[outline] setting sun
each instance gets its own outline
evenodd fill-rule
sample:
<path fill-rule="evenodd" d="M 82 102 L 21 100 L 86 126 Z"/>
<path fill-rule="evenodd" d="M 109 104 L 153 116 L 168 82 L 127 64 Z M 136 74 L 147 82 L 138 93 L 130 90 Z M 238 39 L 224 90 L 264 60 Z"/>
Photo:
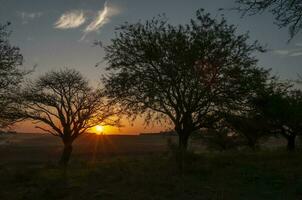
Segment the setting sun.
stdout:
<path fill-rule="evenodd" d="M 102 134 L 104 130 L 104 127 L 100 125 L 98 125 L 95 127 L 96 133 L 97 134 Z"/>

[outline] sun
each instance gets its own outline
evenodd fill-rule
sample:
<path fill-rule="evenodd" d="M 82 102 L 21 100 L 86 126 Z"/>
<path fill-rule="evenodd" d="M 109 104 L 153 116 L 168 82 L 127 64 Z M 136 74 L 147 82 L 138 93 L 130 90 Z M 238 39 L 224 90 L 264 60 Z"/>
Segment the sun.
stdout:
<path fill-rule="evenodd" d="M 101 134 L 103 133 L 104 129 L 104 127 L 100 125 L 96 125 L 98 126 L 95 126 L 96 134 L 100 135 Z"/>

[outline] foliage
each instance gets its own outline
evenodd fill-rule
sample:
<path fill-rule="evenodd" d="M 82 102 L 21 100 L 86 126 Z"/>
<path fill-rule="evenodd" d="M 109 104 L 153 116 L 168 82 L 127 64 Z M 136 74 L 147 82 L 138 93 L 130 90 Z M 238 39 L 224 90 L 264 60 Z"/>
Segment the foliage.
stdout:
<path fill-rule="evenodd" d="M 301 0 L 256 0 L 258 1 L 250 0 L 236 0 L 236 3 L 240 4 L 239 10 L 243 12 L 244 14 L 249 13 L 247 14 L 253 15 L 258 13 L 262 13 L 263 11 L 267 10 L 274 15 L 276 23 L 279 27 L 289 27 L 289 31 L 290 35 L 291 38 L 295 36 L 300 30 L 302 27 L 302 7 Z"/>
<path fill-rule="evenodd" d="M 244 116 L 233 115 L 229 115 L 227 118 L 230 127 L 232 127 L 233 131 L 239 135 L 242 139 L 242 145 L 246 145 L 252 149 L 255 150 L 264 139 L 268 139 L 272 134 L 271 133 L 271 128 L 269 124 L 263 116 L 252 115 Z"/>
<path fill-rule="evenodd" d="M 155 18 L 144 23 L 140 22 L 133 24 L 126 23 L 118 28 L 118 33 L 109 46 L 105 47 L 106 54 L 105 58 L 109 63 L 108 71 L 112 72 L 104 81 L 109 98 L 118 104 L 132 116 L 144 115 L 147 122 L 151 122 L 155 120 L 171 122 L 179 136 L 179 147 L 186 149 L 189 137 L 193 132 L 209 125 L 218 119 L 217 113 L 225 110 L 232 111 L 243 109 L 248 97 L 254 93 L 253 89 L 262 84 L 265 80 L 268 72 L 256 66 L 257 60 L 252 53 L 264 50 L 257 42 L 250 44 L 248 34 L 236 35 L 236 26 L 228 25 L 225 19 L 214 19 L 202 10 L 197 10 L 196 19 L 192 19 L 190 24 L 174 26 L 170 24 L 163 18 Z"/>
<path fill-rule="evenodd" d="M 288 150 L 295 150 L 295 139 L 297 135 L 301 134 L 302 127 L 302 123 L 301 119 L 302 115 L 302 91 L 298 89 L 294 89 L 291 85 L 285 84 L 275 86 L 274 90 L 270 90 L 265 94 L 260 97 L 256 103 L 261 113 L 266 119 L 272 128 L 273 131 L 277 133 L 282 135 L 288 142 Z"/>
<path fill-rule="evenodd" d="M 10 32 L 8 29 L 9 23 L 2 25 L 0 23 L 0 128 L 6 127 L 14 123 L 18 118 L 14 114 L 17 108 L 13 99 L 11 98 L 16 94 L 26 72 L 21 70 L 20 67 L 23 61 L 23 57 L 20 52 L 19 48 L 10 44 L 9 40 Z"/>
<path fill-rule="evenodd" d="M 200 135 L 202 140 L 205 144 L 209 150 L 217 150 L 221 151 L 230 150 L 236 149 L 242 145 L 242 142 L 240 136 L 229 127 L 229 125 L 222 121 L 216 123 L 210 128 L 205 129 L 199 132 Z"/>

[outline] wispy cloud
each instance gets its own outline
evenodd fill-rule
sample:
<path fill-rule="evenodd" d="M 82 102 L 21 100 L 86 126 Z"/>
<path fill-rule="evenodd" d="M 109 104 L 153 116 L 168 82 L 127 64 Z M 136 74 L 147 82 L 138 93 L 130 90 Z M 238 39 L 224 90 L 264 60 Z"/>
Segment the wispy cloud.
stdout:
<path fill-rule="evenodd" d="M 85 37 L 85 35 L 91 32 L 97 31 L 98 30 L 103 27 L 103 26 L 109 22 L 110 22 L 110 18 L 115 15 L 116 15 L 121 11 L 115 7 L 111 6 L 110 7 L 106 1 L 103 9 L 98 12 L 96 16 L 93 20 L 84 30 L 84 36 L 82 37 Z"/>
<path fill-rule="evenodd" d="M 21 17 L 22 21 L 23 24 L 27 24 L 29 21 L 33 20 L 42 16 L 44 14 L 41 12 L 18 12 L 18 15 Z"/>
<path fill-rule="evenodd" d="M 272 51 L 274 52 L 274 53 L 282 56 L 286 56 L 295 57 L 302 56 L 302 43 L 297 43 L 294 45 L 298 48 L 286 49 L 280 49 Z"/>
<path fill-rule="evenodd" d="M 301 48 L 299 52 L 295 52 L 290 55 L 291 56 L 293 57 L 302 56 L 302 50 Z"/>
<path fill-rule="evenodd" d="M 79 10 L 72 10 L 74 11 L 69 11 L 61 15 L 61 17 L 55 22 L 54 27 L 58 29 L 67 29 L 76 28 L 82 25 L 86 20 L 86 18 L 83 11 Z"/>
<path fill-rule="evenodd" d="M 302 42 L 300 43 L 296 43 L 295 45 L 299 47 L 302 47 Z"/>
<path fill-rule="evenodd" d="M 275 53 L 279 55 L 287 55 L 291 52 L 288 50 L 274 50 L 274 54 Z"/>
<path fill-rule="evenodd" d="M 99 30 L 106 24 L 110 22 L 111 17 L 120 13 L 120 9 L 117 7 L 111 4 L 109 5 L 107 1 L 104 4 L 103 8 L 99 11 L 95 13 L 90 11 L 79 10 L 75 10 L 63 13 L 59 18 L 54 24 L 54 28 L 61 29 L 67 29 L 76 28 L 84 24 L 88 19 L 92 19 L 90 21 L 83 30 L 83 35 L 80 41 L 82 41 L 85 39 L 86 35 L 92 32 L 95 32 Z"/>

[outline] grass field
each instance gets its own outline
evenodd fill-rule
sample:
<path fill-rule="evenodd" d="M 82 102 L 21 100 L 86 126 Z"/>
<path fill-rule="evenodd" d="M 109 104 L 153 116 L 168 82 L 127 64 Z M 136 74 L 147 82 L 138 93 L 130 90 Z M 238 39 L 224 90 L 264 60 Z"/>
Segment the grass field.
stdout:
<path fill-rule="evenodd" d="M 26 199 L 30 200 L 37 199 L 41 200 L 48 199 L 123 199 L 127 200 L 138 199 L 146 200 L 161 199 L 251 199 L 302 199 L 302 152 L 288 153 L 282 149 L 269 151 L 269 150 L 253 152 L 249 151 L 239 152 L 204 152 L 196 154 L 188 154 L 184 170 L 180 170 L 174 155 L 167 147 L 167 138 L 160 136 L 109 136 L 98 139 L 94 136 L 88 136 L 75 144 L 75 150 L 70 165 L 66 171 L 55 164 L 60 155 L 61 147 L 60 141 L 50 136 L 28 135 L 21 136 L 13 136 L 9 141 L 0 146 L 0 199 Z"/>
<path fill-rule="evenodd" d="M 75 141 L 73 147 L 72 159 L 89 161 L 92 159 L 96 160 L 115 155 L 133 155 L 153 153 L 167 151 L 167 137 L 161 136 L 131 136 L 121 135 L 99 136 L 90 134 L 88 135 L 84 135 Z M 21 161 L 38 162 L 56 162 L 59 158 L 63 147 L 60 138 L 45 134 L 19 134 L 15 135 L 11 135 L 2 146 L 0 144 L 0 157 L 2 161 L 7 162 Z"/>

